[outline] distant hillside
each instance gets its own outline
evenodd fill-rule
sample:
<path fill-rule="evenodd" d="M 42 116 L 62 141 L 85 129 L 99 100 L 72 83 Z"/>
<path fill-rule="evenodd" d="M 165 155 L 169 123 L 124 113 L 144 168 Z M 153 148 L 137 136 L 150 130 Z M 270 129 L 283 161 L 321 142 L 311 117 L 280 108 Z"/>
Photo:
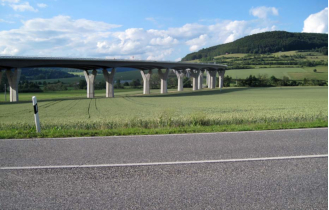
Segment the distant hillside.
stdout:
<path fill-rule="evenodd" d="M 21 79 L 22 80 L 28 80 L 47 79 L 51 79 L 66 78 L 75 77 L 75 75 L 70 74 L 64 71 L 61 71 L 61 68 L 22 68 Z"/>
<path fill-rule="evenodd" d="M 64 78 L 79 77 L 76 75 L 68 73 L 70 72 L 83 72 L 82 70 L 69 68 L 51 67 L 44 68 L 40 67 L 42 68 L 24 68 L 22 69 L 22 73 L 21 80 L 34 80 L 53 79 L 60 79 Z M 129 68 L 117 68 L 117 72 L 126 72 L 131 71 L 137 69 Z M 97 73 L 102 74 L 102 70 L 100 68 Z"/>
<path fill-rule="evenodd" d="M 200 51 L 188 54 L 181 61 L 186 61 L 198 59 L 206 61 L 211 61 L 215 56 L 222 55 L 228 53 L 252 53 L 256 54 L 271 53 L 282 51 L 303 50 L 312 50 L 312 49 L 327 55 L 328 53 L 328 34 L 308 33 L 293 33 L 282 31 L 275 31 L 271 32 L 266 32 L 252 35 L 241 38 L 233 42 L 219 45 L 200 50 Z"/>

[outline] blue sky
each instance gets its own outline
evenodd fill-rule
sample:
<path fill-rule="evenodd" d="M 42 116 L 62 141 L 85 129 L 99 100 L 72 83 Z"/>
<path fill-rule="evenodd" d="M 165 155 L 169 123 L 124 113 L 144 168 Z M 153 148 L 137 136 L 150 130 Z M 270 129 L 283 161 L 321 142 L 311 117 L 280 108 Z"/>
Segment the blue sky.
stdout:
<path fill-rule="evenodd" d="M 193 0 L 129 0 L 103 1 L 97 0 L 91 1 L 65 0 L 0 0 L 0 55 L 41 56 L 86 57 L 97 57 L 131 59 L 166 60 L 178 60 L 188 53 L 208 47 L 233 41 L 244 36 L 266 31 L 281 30 L 292 32 L 307 32 L 328 33 L 328 1 L 324 0 L 302 1 L 285 0 L 267 1 L 233 1 L 205 0 L 201 1 Z"/>

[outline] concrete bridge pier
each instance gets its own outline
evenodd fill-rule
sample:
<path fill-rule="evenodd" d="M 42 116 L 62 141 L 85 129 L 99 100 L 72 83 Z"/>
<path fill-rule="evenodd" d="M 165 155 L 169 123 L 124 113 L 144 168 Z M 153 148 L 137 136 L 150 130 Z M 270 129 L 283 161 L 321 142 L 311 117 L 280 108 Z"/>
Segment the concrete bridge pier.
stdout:
<path fill-rule="evenodd" d="M 203 87 L 203 82 L 204 70 L 200 70 L 200 73 L 198 79 L 199 80 L 198 83 L 198 89 L 202 89 Z"/>
<path fill-rule="evenodd" d="M 144 70 L 140 70 L 143 80 L 143 94 L 150 94 L 150 80 L 152 72 L 152 70 L 148 70 L 148 72 L 147 74 Z"/>
<path fill-rule="evenodd" d="M 174 70 L 175 75 L 176 74 L 178 81 L 178 91 L 183 91 L 183 79 L 186 74 L 186 70 Z"/>
<path fill-rule="evenodd" d="M 111 72 L 107 72 L 109 71 L 105 68 L 103 68 L 103 74 L 105 79 L 106 85 L 106 97 L 113 98 L 114 96 L 114 77 L 116 70 L 115 68 L 112 68 Z"/>
<path fill-rule="evenodd" d="M 87 69 L 86 71 L 85 69 L 84 74 L 87 84 L 87 98 L 94 98 L 94 84 L 95 78 L 97 74 L 97 71 L 94 69 L 90 75 Z"/>
<path fill-rule="evenodd" d="M 226 70 L 220 70 L 218 71 L 219 77 L 219 87 L 220 89 L 223 88 L 224 79 L 225 71 Z"/>
<path fill-rule="evenodd" d="M 160 93 L 163 94 L 167 93 L 168 92 L 167 89 L 167 80 L 169 72 L 169 68 L 168 67 L 164 73 L 163 73 L 161 69 L 158 69 L 158 73 L 161 81 Z"/>
<path fill-rule="evenodd" d="M 193 91 L 198 90 L 199 86 L 198 84 L 199 80 L 199 78 L 198 80 L 200 74 L 200 70 L 198 69 L 192 69 L 189 71 L 190 77 L 194 78 L 193 79 Z"/>
<path fill-rule="evenodd" d="M 215 89 L 216 85 L 216 75 L 217 71 L 208 71 L 209 73 L 209 81 L 208 88 L 213 89 Z"/>
<path fill-rule="evenodd" d="M 210 84 L 209 86 L 210 82 L 210 75 L 208 70 L 206 70 L 206 84 L 209 89 Z"/>
<path fill-rule="evenodd" d="M 12 71 L 9 69 L 6 70 L 6 73 L 10 88 L 10 102 L 17 102 L 19 101 L 18 92 L 18 86 L 20 78 L 21 73 L 21 69 L 19 68 L 14 68 L 14 70 Z"/>

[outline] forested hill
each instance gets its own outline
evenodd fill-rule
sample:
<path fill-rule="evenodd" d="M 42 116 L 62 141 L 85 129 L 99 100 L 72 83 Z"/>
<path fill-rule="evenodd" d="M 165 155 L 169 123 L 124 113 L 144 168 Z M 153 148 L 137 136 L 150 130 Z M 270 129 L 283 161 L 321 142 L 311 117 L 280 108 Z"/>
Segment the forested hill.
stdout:
<path fill-rule="evenodd" d="M 282 31 L 275 31 L 271 32 L 266 32 L 252 35 L 241 38 L 233 42 L 219 45 L 200 50 L 200 51 L 188 54 L 181 61 L 186 61 L 198 59 L 206 61 L 212 61 L 213 57 L 224 54 L 229 53 L 253 53 L 258 54 L 279 52 L 280 51 L 303 50 L 309 50 L 316 49 L 327 55 L 328 49 L 328 34 L 308 33 L 293 33 Z"/>

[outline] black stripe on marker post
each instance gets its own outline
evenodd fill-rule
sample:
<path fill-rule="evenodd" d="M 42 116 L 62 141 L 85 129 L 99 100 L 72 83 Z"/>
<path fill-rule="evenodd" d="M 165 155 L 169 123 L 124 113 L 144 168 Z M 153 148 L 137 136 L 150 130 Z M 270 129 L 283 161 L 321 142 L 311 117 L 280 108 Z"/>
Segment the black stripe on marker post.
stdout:
<path fill-rule="evenodd" d="M 34 106 L 34 114 L 37 114 L 38 112 L 38 107 L 36 103 Z"/>

